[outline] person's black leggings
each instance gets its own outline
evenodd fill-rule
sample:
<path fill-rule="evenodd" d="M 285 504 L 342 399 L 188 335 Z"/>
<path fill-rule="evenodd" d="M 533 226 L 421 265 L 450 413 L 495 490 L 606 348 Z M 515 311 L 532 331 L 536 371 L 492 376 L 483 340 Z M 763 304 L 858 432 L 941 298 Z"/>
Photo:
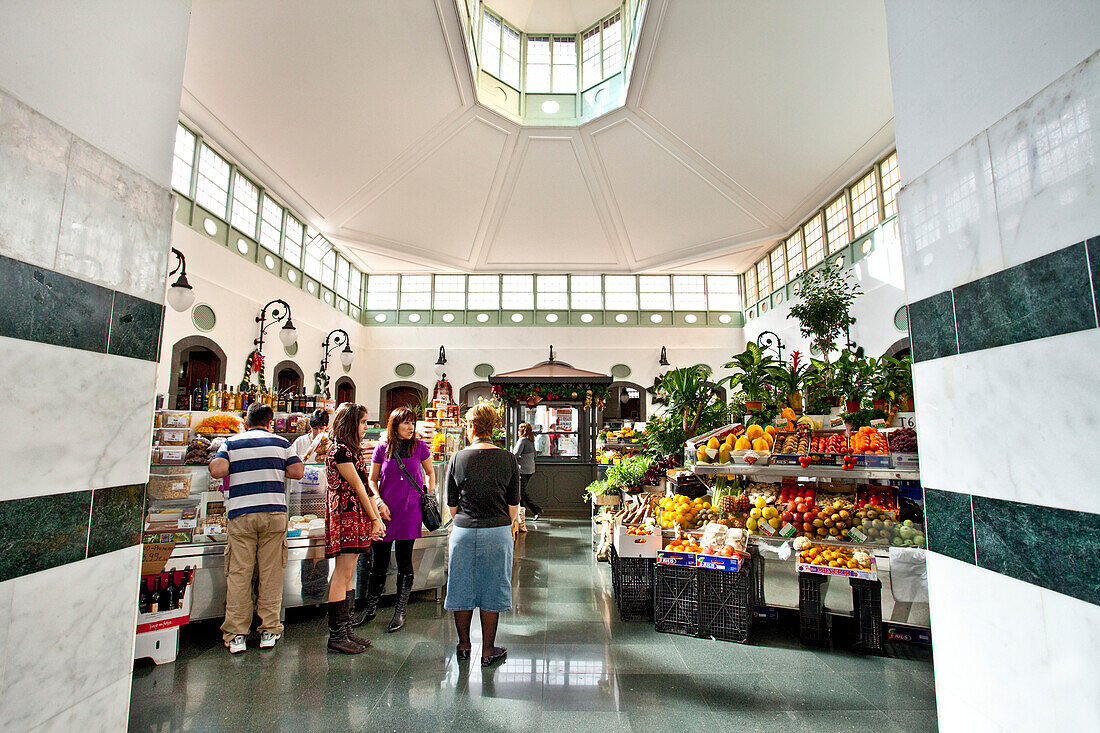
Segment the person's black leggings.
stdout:
<path fill-rule="evenodd" d="M 400 574 L 413 575 L 412 553 L 415 539 L 385 542 L 381 541 L 372 542 L 372 567 L 375 574 L 384 576 L 388 570 L 390 561 L 391 547 L 397 545 L 395 550 L 397 565 L 397 572 Z"/>
<path fill-rule="evenodd" d="M 542 513 L 541 507 L 531 498 L 528 492 L 528 487 L 530 480 L 534 474 L 524 474 L 520 473 L 521 497 L 521 504 L 526 509 L 528 514 L 538 515 Z"/>

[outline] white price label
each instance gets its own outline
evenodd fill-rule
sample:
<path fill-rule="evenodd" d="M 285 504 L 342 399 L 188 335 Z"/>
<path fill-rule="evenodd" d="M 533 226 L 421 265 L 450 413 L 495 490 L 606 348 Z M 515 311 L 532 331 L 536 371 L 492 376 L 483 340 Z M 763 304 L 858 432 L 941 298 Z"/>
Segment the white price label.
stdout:
<path fill-rule="evenodd" d="M 870 426 L 878 428 L 879 427 L 886 427 L 886 420 L 879 418 L 870 420 Z"/>
<path fill-rule="evenodd" d="M 782 527 L 780 528 L 779 533 L 782 537 L 788 538 L 792 537 L 796 533 L 796 529 L 791 523 L 784 523 Z"/>
<path fill-rule="evenodd" d="M 838 428 L 844 426 L 844 421 L 842 417 L 838 416 L 831 418 L 830 425 L 833 428 Z"/>
<path fill-rule="evenodd" d="M 857 528 L 853 527 L 848 530 L 847 534 L 850 538 L 855 541 L 862 544 L 866 541 L 867 537 L 864 533 Z"/>
<path fill-rule="evenodd" d="M 758 526 L 761 532 L 766 535 L 771 536 L 775 535 L 777 530 L 766 520 L 761 520 Z"/>

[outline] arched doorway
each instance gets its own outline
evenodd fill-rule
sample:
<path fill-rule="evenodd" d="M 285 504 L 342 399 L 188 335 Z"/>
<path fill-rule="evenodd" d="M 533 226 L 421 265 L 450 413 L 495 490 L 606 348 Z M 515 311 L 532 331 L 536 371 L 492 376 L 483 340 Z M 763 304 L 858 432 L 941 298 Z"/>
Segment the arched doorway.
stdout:
<path fill-rule="evenodd" d="M 884 355 L 893 358 L 898 358 L 911 355 L 910 346 L 910 340 L 908 336 L 897 341 L 886 350 Z"/>
<path fill-rule="evenodd" d="M 711 382 L 705 383 L 711 388 L 718 397 L 721 402 L 725 403 L 727 398 L 727 393 L 725 388 L 715 383 Z"/>
<path fill-rule="evenodd" d="M 645 388 L 635 383 L 621 381 L 610 384 L 610 394 L 603 412 L 603 419 L 631 421 L 644 421 L 646 417 L 646 395 Z"/>
<path fill-rule="evenodd" d="M 399 407 L 405 406 L 417 410 L 419 404 L 428 394 L 428 388 L 415 382 L 407 381 L 398 381 L 386 385 L 380 389 L 380 408 L 378 418 L 380 424 L 385 425 L 391 412 Z"/>
<path fill-rule="evenodd" d="M 289 392 L 293 393 L 301 390 L 304 384 L 304 373 L 300 367 L 294 362 L 290 360 L 284 360 L 275 366 L 273 373 L 274 377 L 273 380 L 276 390 L 281 393 Z"/>
<path fill-rule="evenodd" d="M 171 361 L 171 376 L 169 390 L 171 409 L 185 410 L 193 408 L 190 399 L 194 391 L 208 383 L 212 385 L 226 382 L 226 354 L 212 339 L 201 336 L 188 336 L 173 345 Z"/>
<path fill-rule="evenodd" d="M 478 381 L 466 385 L 461 388 L 459 392 L 459 404 L 464 405 L 468 408 L 478 403 L 479 399 L 484 398 L 488 399 L 492 397 L 491 384 L 486 381 Z"/>
<path fill-rule="evenodd" d="M 338 406 L 346 402 L 354 402 L 355 398 L 356 390 L 354 382 L 347 376 L 343 376 L 336 381 L 334 393 L 336 404 Z"/>

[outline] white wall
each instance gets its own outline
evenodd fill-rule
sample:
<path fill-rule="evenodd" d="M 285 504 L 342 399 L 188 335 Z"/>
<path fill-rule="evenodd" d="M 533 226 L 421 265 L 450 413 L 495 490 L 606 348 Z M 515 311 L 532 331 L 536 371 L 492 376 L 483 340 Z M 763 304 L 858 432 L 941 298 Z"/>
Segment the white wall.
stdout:
<path fill-rule="evenodd" d="M 254 320 L 262 305 L 275 297 L 289 302 L 298 334 L 299 351 L 295 357 L 286 356 L 273 327 L 265 340 L 266 378 L 271 385 L 274 366 L 284 359 L 292 359 L 304 370 L 309 387 L 320 362 L 323 337 L 333 328 L 344 328 L 350 335 L 355 357 L 349 375 L 356 384 L 358 401 L 368 406 L 372 418 L 377 418 L 380 388 L 399 379 L 393 369 L 403 361 L 414 365 L 416 372 L 409 380 L 431 388 L 435 381 L 434 366 L 440 346 L 446 347 L 448 379 L 456 392 L 471 382 L 483 381 L 472 372 L 476 365 L 487 361 L 498 373 L 528 367 L 546 359 L 553 343 L 556 358 L 578 368 L 607 373 L 614 364 L 627 364 L 633 372 L 625 379 L 649 387 L 656 375 L 662 345 L 674 367 L 705 363 L 715 369 L 716 378 L 729 373 L 720 366 L 744 347 L 743 332 L 735 328 L 511 326 L 363 326 L 303 291 L 177 222 L 173 228 L 173 244 L 187 256 L 188 277 L 196 293 L 196 303 L 206 303 L 214 309 L 218 321 L 213 331 L 204 334 L 193 326 L 190 311 L 179 313 L 167 308 L 157 392 L 168 392 L 171 346 L 186 336 L 201 335 L 213 340 L 227 353 L 227 380 L 231 385 L 240 381 L 246 356 L 252 349 L 258 326 Z M 330 359 L 329 373 L 332 384 L 344 373 L 335 351 Z"/>
<path fill-rule="evenodd" d="M 907 332 L 896 329 L 894 325 L 894 313 L 906 303 L 900 245 L 895 224 L 891 223 L 876 231 L 874 250 L 855 265 L 852 272 L 864 293 L 854 301 L 851 313 L 857 320 L 850 331 L 852 340 L 865 348 L 867 355 L 880 356 L 894 343 L 908 336 Z M 754 341 L 763 331 L 772 331 L 782 339 L 784 359 L 794 350 L 799 350 L 806 359 L 811 357 L 809 341 L 800 334 L 798 320 L 790 316 L 790 306 L 799 301 L 797 295 L 792 300 L 748 321 L 744 330 L 746 339 Z M 843 335 L 838 342 L 843 349 Z"/>

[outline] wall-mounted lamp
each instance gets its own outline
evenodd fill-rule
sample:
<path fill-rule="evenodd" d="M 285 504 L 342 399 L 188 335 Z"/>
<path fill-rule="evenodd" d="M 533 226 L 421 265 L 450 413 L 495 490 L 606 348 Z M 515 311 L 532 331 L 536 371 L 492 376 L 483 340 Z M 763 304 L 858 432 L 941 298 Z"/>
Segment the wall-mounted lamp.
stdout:
<path fill-rule="evenodd" d="M 670 369 L 671 365 L 667 358 L 666 347 L 662 346 L 659 361 L 659 366 L 658 373 L 662 376 L 666 374 Z"/>
<path fill-rule="evenodd" d="M 333 329 L 326 337 L 323 343 L 323 357 L 320 366 L 320 371 L 327 374 L 327 368 L 329 361 L 329 355 L 333 349 L 342 345 L 344 347 L 340 354 L 340 359 L 342 364 L 345 368 L 349 368 L 353 362 L 354 355 L 350 347 L 349 337 L 346 331 L 342 329 Z"/>
<path fill-rule="evenodd" d="M 260 325 L 258 338 L 254 340 L 254 344 L 261 353 L 266 330 L 276 323 L 286 320 L 279 333 L 280 340 L 285 347 L 289 347 L 296 343 L 297 334 L 291 318 L 290 306 L 283 300 L 276 299 L 269 302 L 261 309 L 261 314 L 254 319 Z M 268 309 L 272 306 L 276 306 L 270 310 L 270 323 L 264 324 L 268 319 Z"/>
<path fill-rule="evenodd" d="M 441 345 L 439 349 L 439 354 L 434 366 L 434 370 L 436 375 L 441 378 L 445 377 L 445 365 L 447 360 L 444 346 Z"/>
<path fill-rule="evenodd" d="M 775 348 L 779 362 L 782 362 L 783 349 L 784 347 L 780 338 L 776 333 L 769 331 L 764 331 L 757 337 L 756 344 L 763 350 L 770 348 Z"/>
<path fill-rule="evenodd" d="M 179 250 L 172 247 L 171 252 L 177 259 L 177 264 L 169 273 L 169 278 L 179 270 L 180 274 L 177 279 L 169 288 L 167 294 L 167 302 L 175 311 L 180 312 L 186 311 L 194 303 L 196 296 L 186 277 L 186 264 L 184 254 Z"/>

